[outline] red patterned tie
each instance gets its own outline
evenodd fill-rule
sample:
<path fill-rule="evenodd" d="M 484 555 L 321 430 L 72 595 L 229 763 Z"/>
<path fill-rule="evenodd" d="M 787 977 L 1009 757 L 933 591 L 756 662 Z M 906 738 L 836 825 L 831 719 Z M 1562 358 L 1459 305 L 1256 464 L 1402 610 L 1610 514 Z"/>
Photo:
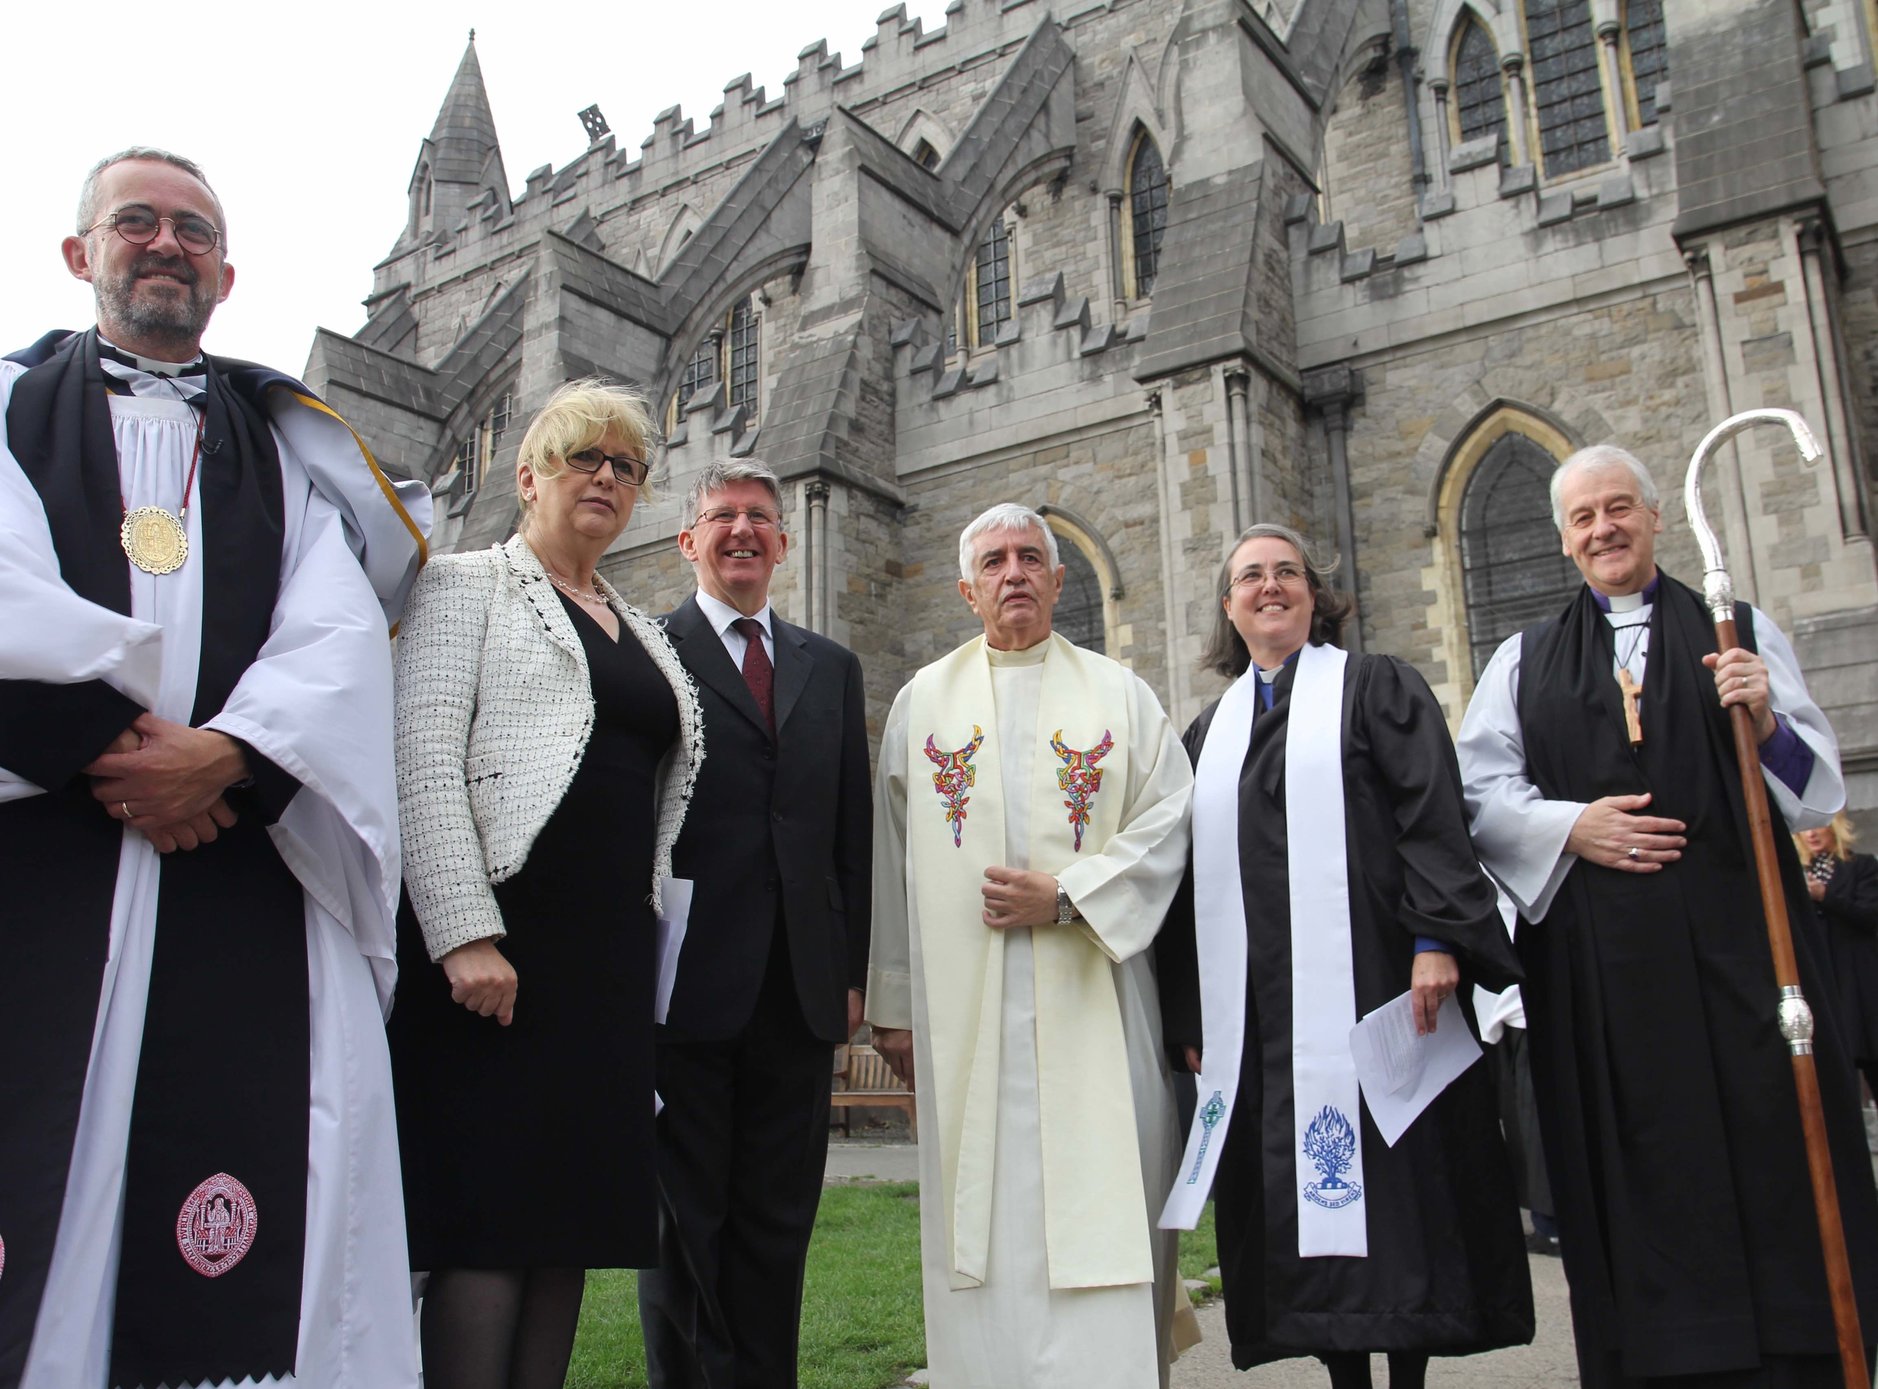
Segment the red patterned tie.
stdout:
<path fill-rule="evenodd" d="M 731 625 L 745 639 L 745 649 L 742 662 L 742 673 L 771 733 L 775 731 L 773 704 L 773 666 L 764 645 L 762 625 L 755 619 L 746 617 L 734 620 Z"/>

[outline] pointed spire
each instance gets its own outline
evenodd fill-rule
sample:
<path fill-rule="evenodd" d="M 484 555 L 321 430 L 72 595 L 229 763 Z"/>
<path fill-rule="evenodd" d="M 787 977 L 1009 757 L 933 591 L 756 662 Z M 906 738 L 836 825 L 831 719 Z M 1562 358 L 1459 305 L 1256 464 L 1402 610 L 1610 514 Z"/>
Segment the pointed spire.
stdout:
<path fill-rule="evenodd" d="M 501 176 L 499 143 L 471 31 L 469 43 L 438 115 L 430 137 L 432 148 L 432 175 L 438 183 L 459 183 L 482 187 L 490 181 L 492 157 L 497 182 L 506 194 L 506 182 Z"/>

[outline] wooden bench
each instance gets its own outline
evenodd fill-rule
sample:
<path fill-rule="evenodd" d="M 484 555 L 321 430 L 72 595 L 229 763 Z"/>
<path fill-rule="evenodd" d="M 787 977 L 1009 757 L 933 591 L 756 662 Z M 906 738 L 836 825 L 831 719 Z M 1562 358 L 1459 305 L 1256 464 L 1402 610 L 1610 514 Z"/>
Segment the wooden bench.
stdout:
<path fill-rule="evenodd" d="M 894 1074 L 883 1057 L 869 1044 L 854 1044 L 835 1050 L 831 1105 L 839 1111 L 844 1136 L 849 1133 L 852 1107 L 903 1109 L 907 1113 L 911 1136 L 917 1139 L 916 1098 Z"/>

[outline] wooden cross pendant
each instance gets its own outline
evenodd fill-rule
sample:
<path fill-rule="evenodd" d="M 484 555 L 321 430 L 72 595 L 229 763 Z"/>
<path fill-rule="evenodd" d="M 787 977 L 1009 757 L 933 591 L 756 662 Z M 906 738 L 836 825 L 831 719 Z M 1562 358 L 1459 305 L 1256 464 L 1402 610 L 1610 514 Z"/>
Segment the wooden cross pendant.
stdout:
<path fill-rule="evenodd" d="M 1619 665 L 1617 678 L 1622 692 L 1626 728 L 1629 740 L 1633 747 L 1640 745 L 1643 739 L 1639 712 L 1638 699 L 1642 687 L 1635 682 L 1627 668 Z"/>

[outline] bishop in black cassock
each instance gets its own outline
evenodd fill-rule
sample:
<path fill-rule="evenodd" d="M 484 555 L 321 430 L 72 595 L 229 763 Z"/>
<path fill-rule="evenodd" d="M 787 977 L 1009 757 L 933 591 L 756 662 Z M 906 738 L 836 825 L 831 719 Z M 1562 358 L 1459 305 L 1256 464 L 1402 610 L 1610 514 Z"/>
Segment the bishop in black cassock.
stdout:
<path fill-rule="evenodd" d="M 1553 480 L 1554 517 L 1586 583 L 1561 614 L 1507 640 L 1485 669 L 1462 726 L 1458 747 L 1475 840 L 1483 861 L 1516 902 L 1540 1125 L 1555 1194 L 1583 1386 L 1592 1389 L 1842 1385 L 1788 1050 L 1777 1031 L 1775 985 L 1726 706 L 1742 702 L 1754 717 L 1770 799 L 1793 827 L 1824 823 L 1844 800 L 1834 737 L 1806 688 L 1786 638 L 1763 612 L 1737 604 L 1742 648 L 1721 654 L 1702 597 L 1655 568 L 1652 547 L 1662 525 L 1654 486 L 1641 462 L 1603 445 L 1567 459 Z M 1878 1330 L 1878 1212 L 1847 1051 L 1807 921 L 1807 897 L 1788 836 L 1775 837 L 1804 991 L 1816 1015 L 1815 1057 L 1864 1334 Z"/>

